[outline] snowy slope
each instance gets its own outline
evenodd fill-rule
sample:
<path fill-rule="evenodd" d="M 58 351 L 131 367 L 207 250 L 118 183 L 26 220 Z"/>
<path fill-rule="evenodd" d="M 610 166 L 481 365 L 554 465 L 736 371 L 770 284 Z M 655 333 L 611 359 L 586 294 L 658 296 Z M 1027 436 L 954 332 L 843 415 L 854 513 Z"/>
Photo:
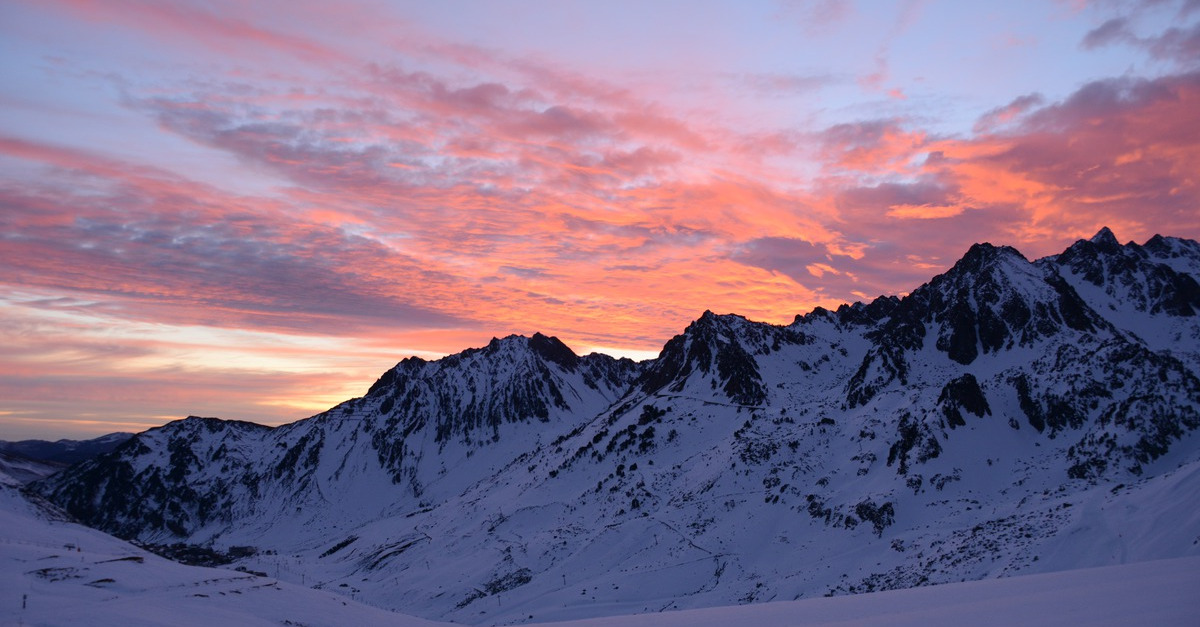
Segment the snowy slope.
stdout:
<path fill-rule="evenodd" d="M 0 451 L 0 483 L 7 485 L 19 486 L 36 480 L 43 479 L 65 468 L 66 464 L 60 464 L 35 460 L 29 458 Z"/>
<path fill-rule="evenodd" d="M 38 491 L 90 525 L 146 543 L 199 545 L 222 553 L 236 565 L 428 618 L 480 624 L 555 620 L 812 598 L 1186 556 L 1200 555 L 1200 434 L 1199 245 L 1170 237 L 1121 246 L 1106 230 L 1056 256 L 1031 262 L 1012 248 L 976 244 L 954 267 L 904 296 L 811 312 L 782 327 L 707 312 L 665 345 L 659 358 L 638 364 L 593 355 L 578 357 L 554 338 L 511 336 L 437 361 L 407 359 L 382 376 L 366 394 L 310 419 L 277 428 L 194 417 L 140 434 L 113 452 L 38 484 Z"/>
<path fill-rule="evenodd" d="M 418 627 L 435 623 L 370 607 L 338 595 L 236 571 L 186 566 L 172 562 L 103 533 L 65 521 L 53 509 L 31 503 L 8 485 L 0 485 L 0 618 L 0 625 L 147 625 L 208 626 L 216 624 L 239 625 L 387 625 Z"/>
<path fill-rule="evenodd" d="M 1129 625 L 1192 626 L 1200 612 L 1200 558 L 1193 557 L 1059 573 L 945 585 L 842 597 L 652 614 L 591 619 L 551 624 L 563 627 L 724 627 L 730 625 L 819 625 L 955 627 L 963 625 L 1011 627 L 1088 625 L 1092 627 L 1124 627 Z"/>
<path fill-rule="evenodd" d="M 446 625 L 382 611 L 339 596 L 249 574 L 175 564 L 99 532 L 57 519 L 44 509 L 32 505 L 7 487 L 0 490 L 0 623 L 15 625 L 210 625 L 220 623 L 235 625 Z M 562 623 L 548 623 L 546 627 L 694 627 L 735 625 L 925 625 L 1110 625 L 1151 624 L 1166 627 L 1192 625 L 1200 609 L 1200 556 L 1029 576 L 830 598 L 587 619 Z"/>

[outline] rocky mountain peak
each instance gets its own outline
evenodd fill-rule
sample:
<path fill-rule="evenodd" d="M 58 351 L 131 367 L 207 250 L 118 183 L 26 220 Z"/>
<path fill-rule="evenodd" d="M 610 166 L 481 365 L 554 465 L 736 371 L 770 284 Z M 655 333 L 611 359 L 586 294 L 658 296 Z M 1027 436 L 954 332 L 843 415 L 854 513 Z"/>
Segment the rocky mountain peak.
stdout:
<path fill-rule="evenodd" d="M 1099 293 L 1094 297 L 1104 300 L 1102 310 L 1114 311 L 1129 307 L 1139 311 L 1176 317 L 1190 317 L 1200 312 L 1200 284 L 1192 273 L 1200 260 L 1200 249 L 1194 247 L 1194 242 L 1155 235 L 1142 246 L 1132 243 L 1121 247 L 1109 229 L 1105 228 L 1090 240 L 1079 240 L 1062 253 L 1045 260 L 1046 265 L 1055 265 L 1061 274 L 1080 289 Z"/>
<path fill-rule="evenodd" d="M 372 384 L 367 393 L 367 398 L 388 393 L 396 383 L 398 378 L 411 377 L 422 370 L 429 362 L 419 357 L 413 356 L 404 359 L 395 366 L 384 373 Z"/>
<path fill-rule="evenodd" d="M 1105 323 L 1054 270 L 1031 262 L 1013 247 L 975 244 L 953 267 L 895 303 L 877 301 L 879 312 L 888 311 L 865 335 L 872 343 L 858 370 L 846 384 L 846 400 L 850 407 L 863 405 L 888 386 L 908 384 L 913 359 L 933 340 L 935 348 L 957 364 L 971 366 L 981 355 L 996 354 L 1018 347 L 1030 347 L 1042 339 L 1068 332 L 1091 332 Z"/>
<path fill-rule="evenodd" d="M 1200 242 L 1193 240 L 1174 237 L 1166 237 L 1156 234 L 1143 245 L 1143 249 L 1151 256 L 1160 261 L 1167 262 L 1179 261 L 1180 263 L 1176 269 L 1183 272 L 1194 273 L 1194 269 L 1200 261 Z"/>
<path fill-rule="evenodd" d="M 836 313 L 840 323 L 854 325 L 869 325 L 878 323 L 892 314 L 900 304 L 901 298 L 894 296 L 880 296 L 869 303 L 857 302 L 851 305 L 844 304 L 839 306 Z"/>
<path fill-rule="evenodd" d="M 1093 238 L 1078 240 L 1060 254 L 1050 257 L 1058 266 L 1069 269 L 1071 273 L 1079 275 L 1094 285 L 1100 285 L 1105 282 L 1112 271 L 1127 273 L 1133 270 L 1137 263 L 1147 257 L 1144 251 L 1133 243 L 1127 247 L 1121 246 L 1109 227 L 1103 227 Z"/>
<path fill-rule="evenodd" d="M 639 388 L 650 393 L 666 390 L 679 393 L 691 386 L 696 386 L 722 389 L 729 399 L 738 404 L 753 405 L 763 402 L 766 394 L 754 355 L 768 352 L 782 342 L 795 342 L 801 336 L 785 328 L 751 321 L 737 314 L 718 315 L 706 310 L 701 316 L 687 327 L 684 332 L 668 341 L 659 356 L 638 379 Z M 708 380 L 708 385 L 702 384 L 701 379 Z"/>
<path fill-rule="evenodd" d="M 549 362 L 557 364 L 565 370 L 573 371 L 579 367 L 580 357 L 556 337 L 544 335 L 538 332 L 528 339 L 528 346 L 536 355 Z"/>
<path fill-rule="evenodd" d="M 1110 250 L 1120 246 L 1119 242 L 1108 226 L 1103 226 L 1089 241 L 1097 246 Z"/>
<path fill-rule="evenodd" d="M 517 372 L 552 364 L 565 372 L 573 372 L 579 367 L 581 358 L 557 338 L 536 333 L 531 337 L 512 334 L 503 338 L 492 338 L 487 345 L 481 348 L 472 348 L 432 361 L 428 361 L 415 356 L 404 359 L 393 368 L 385 373 L 370 387 L 367 397 L 390 394 L 396 386 L 403 385 L 408 380 L 459 372 L 473 381 L 482 376 L 491 379 L 498 377 L 506 378 Z"/>
<path fill-rule="evenodd" d="M 988 243 L 973 244 L 965 255 L 946 272 L 933 278 L 928 285 L 943 292 L 953 290 L 969 289 L 986 284 L 1000 284 L 1007 283 L 1013 287 L 1020 287 L 1031 279 L 1036 283 L 1040 278 L 1030 262 L 1017 249 L 1007 246 L 994 246 Z"/>
<path fill-rule="evenodd" d="M 154 433 L 161 431 L 177 435 L 191 435 L 196 436 L 226 432 L 243 433 L 258 433 L 270 431 L 274 428 L 252 422 L 191 415 L 181 420 L 174 421 L 158 428 L 152 429 L 145 433 Z"/>

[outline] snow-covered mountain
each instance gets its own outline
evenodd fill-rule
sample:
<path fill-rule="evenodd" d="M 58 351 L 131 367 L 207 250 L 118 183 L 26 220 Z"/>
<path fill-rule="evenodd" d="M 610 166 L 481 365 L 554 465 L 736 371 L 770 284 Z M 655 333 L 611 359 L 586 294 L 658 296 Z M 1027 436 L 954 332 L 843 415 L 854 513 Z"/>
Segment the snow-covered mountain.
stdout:
<path fill-rule="evenodd" d="M 0 451 L 0 484 L 18 486 L 26 484 L 49 476 L 66 468 L 65 464 L 40 461 L 2 451 Z"/>
<path fill-rule="evenodd" d="M 75 440 L 61 439 L 56 441 L 34 440 L 8 441 L 0 440 L 0 452 L 7 453 L 34 460 L 54 464 L 70 465 L 111 451 L 128 439 L 134 437 L 132 433 L 117 432 L 87 440 Z"/>
<path fill-rule="evenodd" d="M 73 440 L 61 439 L 53 442 L 41 440 L 0 441 L 0 482 L 6 482 L 15 485 L 21 485 L 45 478 L 64 469 L 72 464 L 110 452 L 122 443 L 133 437 L 133 433 L 114 433 L 88 440 Z"/>
<path fill-rule="evenodd" d="M 1054 256 L 1031 262 L 1012 248 L 978 244 L 948 271 L 906 295 L 811 312 L 782 327 L 707 312 L 664 346 L 659 358 L 642 363 L 574 353 L 553 337 L 510 337 L 433 362 L 408 358 L 380 378 L 367 393 L 312 418 L 276 428 L 194 417 L 137 435 L 113 452 L 36 484 L 34 489 L 89 525 L 150 545 L 189 544 L 241 566 L 428 618 L 469 623 L 527 622 L 816 597 L 1200 554 L 1200 331 L 1200 244 L 1167 236 L 1121 246 L 1106 229 Z"/>

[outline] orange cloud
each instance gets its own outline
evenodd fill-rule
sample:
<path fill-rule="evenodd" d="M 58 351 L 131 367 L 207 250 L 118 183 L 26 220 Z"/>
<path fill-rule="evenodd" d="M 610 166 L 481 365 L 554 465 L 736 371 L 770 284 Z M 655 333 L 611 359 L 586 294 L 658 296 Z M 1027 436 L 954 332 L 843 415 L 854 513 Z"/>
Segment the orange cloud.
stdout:
<path fill-rule="evenodd" d="M 931 205 L 927 204 L 917 205 L 907 205 L 900 204 L 889 207 L 886 216 L 905 219 L 937 219 L 953 217 L 963 213 L 964 207 L 957 205 Z"/>

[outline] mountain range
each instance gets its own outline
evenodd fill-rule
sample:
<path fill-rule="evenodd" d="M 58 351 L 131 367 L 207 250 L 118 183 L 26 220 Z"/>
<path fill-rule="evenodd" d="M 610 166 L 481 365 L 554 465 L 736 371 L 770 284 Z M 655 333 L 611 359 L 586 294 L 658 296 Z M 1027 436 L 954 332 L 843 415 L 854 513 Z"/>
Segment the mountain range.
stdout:
<path fill-rule="evenodd" d="M 364 394 L 310 418 L 275 428 L 196 416 L 137 434 L 114 449 L 28 487 L 88 525 L 183 560 L 234 567 L 347 595 L 359 601 L 431 619 L 473 624 L 505 624 L 810 598 L 1200 554 L 1200 246 L 1193 240 L 1161 236 L 1122 245 L 1107 228 L 1053 256 L 1030 261 L 1014 248 L 977 243 L 949 270 L 907 294 L 802 314 L 785 326 L 706 312 L 666 344 L 657 358 L 641 362 L 595 354 L 579 356 L 553 336 L 511 336 L 434 361 L 408 357 L 382 375 Z"/>
<path fill-rule="evenodd" d="M 54 464 L 71 465 L 111 451 L 134 435 L 131 433 L 117 432 L 86 440 L 77 440 L 61 439 L 56 441 L 36 440 L 6 441 L 0 440 L 0 453 L 6 453 L 42 462 Z"/>
<path fill-rule="evenodd" d="M 118 432 L 87 440 L 77 440 L 61 439 L 56 441 L 34 440 L 8 441 L 0 440 L 0 481 L 10 481 L 20 485 L 50 476 L 72 465 L 111 451 L 134 435 L 134 434 Z"/>

